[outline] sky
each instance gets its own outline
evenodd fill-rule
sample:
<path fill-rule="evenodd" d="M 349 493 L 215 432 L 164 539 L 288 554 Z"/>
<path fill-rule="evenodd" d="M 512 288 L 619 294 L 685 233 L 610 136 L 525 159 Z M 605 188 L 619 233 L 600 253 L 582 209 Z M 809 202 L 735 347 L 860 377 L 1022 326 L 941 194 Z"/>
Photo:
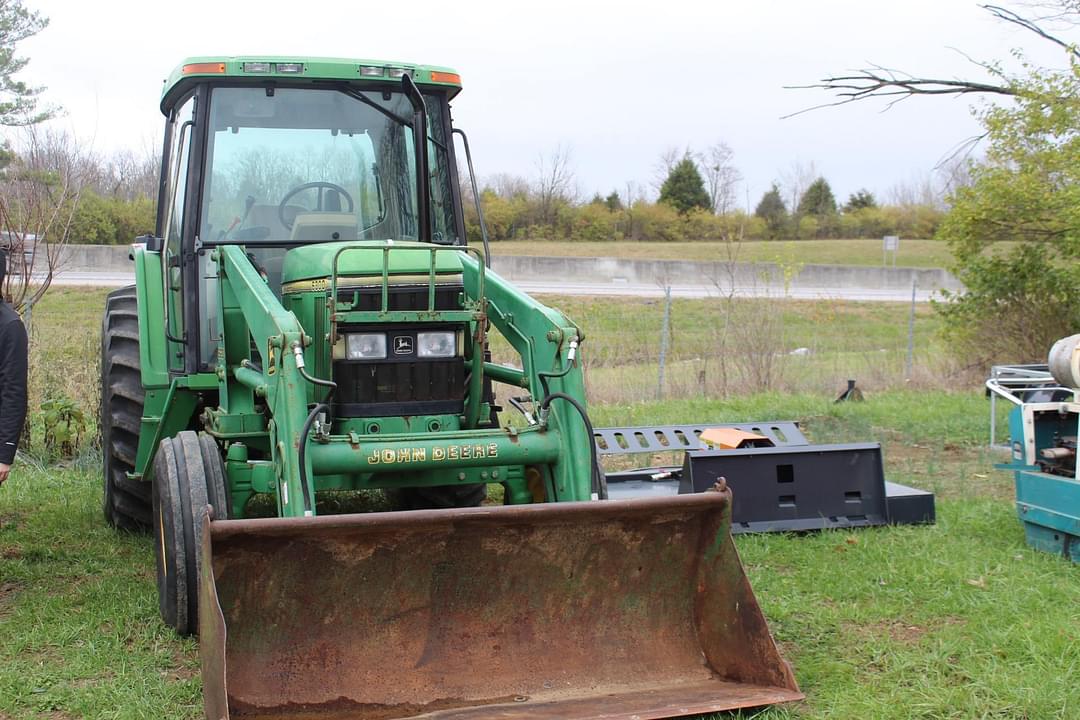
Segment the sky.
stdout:
<path fill-rule="evenodd" d="M 743 178 L 739 202 L 753 207 L 771 184 L 812 163 L 840 200 L 865 187 L 887 201 L 894 186 L 921 183 L 958 144 L 980 132 L 970 99 L 915 98 L 887 110 L 877 100 L 782 117 L 831 99 L 824 91 L 784 89 L 872 63 L 936 77 L 984 77 L 968 58 L 1007 60 L 1011 48 L 1042 49 L 1030 34 L 1000 22 L 969 0 L 806 0 L 618 2 L 471 2 L 359 2 L 355 0 L 213 2 L 136 0 L 24 0 L 24 4 L 51 18 L 49 27 L 18 47 L 31 61 L 19 78 L 47 88 L 45 98 L 66 110 L 58 121 L 101 152 L 124 148 L 157 153 L 164 121 L 157 107 L 164 77 L 186 56 L 261 54 L 373 58 L 451 66 L 461 73 L 464 89 L 453 104 L 454 125 L 467 131 L 480 179 L 504 173 L 534 178 L 540 161 L 560 148 L 568 151 L 579 192 L 585 198 L 631 187 L 654 196 L 656 168 L 660 156 L 670 147 L 702 150 L 719 141 L 729 144 Z"/>

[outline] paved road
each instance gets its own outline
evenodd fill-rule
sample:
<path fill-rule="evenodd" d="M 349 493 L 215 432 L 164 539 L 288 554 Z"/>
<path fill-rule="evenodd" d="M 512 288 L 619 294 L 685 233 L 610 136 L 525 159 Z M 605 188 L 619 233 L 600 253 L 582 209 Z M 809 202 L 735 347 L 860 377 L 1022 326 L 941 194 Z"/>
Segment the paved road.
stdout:
<path fill-rule="evenodd" d="M 737 297 L 768 297 L 817 300 L 824 299 L 863 301 L 911 302 L 911 290 L 887 290 L 871 288 L 793 288 L 786 290 L 764 287 L 738 287 L 734 290 Z M 611 282 L 599 282 L 595 283 L 532 281 L 515 281 L 516 286 L 531 294 L 541 294 L 545 293 L 581 296 L 622 296 L 661 297 L 665 293 L 660 286 Z M 134 283 L 134 275 L 130 273 L 104 272 L 62 272 L 53 282 L 58 285 L 77 286 L 117 287 Z M 721 294 L 716 287 L 709 285 L 680 285 L 672 287 L 672 296 L 682 298 L 696 298 L 715 297 Z M 916 297 L 917 302 L 926 302 L 935 294 L 930 291 L 917 290 Z"/>
<path fill-rule="evenodd" d="M 98 272 L 77 272 L 61 271 L 52 281 L 52 285 L 75 286 L 108 287 L 119 287 L 134 284 L 134 273 Z"/>

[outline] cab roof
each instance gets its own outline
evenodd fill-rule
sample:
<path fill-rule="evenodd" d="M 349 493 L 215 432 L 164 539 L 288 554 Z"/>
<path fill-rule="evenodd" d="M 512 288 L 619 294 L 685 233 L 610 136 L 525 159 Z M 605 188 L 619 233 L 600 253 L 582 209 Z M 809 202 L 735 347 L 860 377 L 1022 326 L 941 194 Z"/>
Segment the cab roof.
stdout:
<path fill-rule="evenodd" d="M 402 72 L 409 73 L 417 85 L 445 88 L 452 99 L 461 89 L 460 75 L 451 68 L 381 60 L 293 56 L 254 55 L 250 56 L 202 56 L 186 58 L 171 72 L 164 85 L 160 106 L 163 113 L 168 114 L 171 105 L 192 86 L 207 79 L 236 79 L 259 80 L 274 79 L 292 81 L 317 81 L 336 80 L 354 83 L 382 83 L 399 80 Z"/>

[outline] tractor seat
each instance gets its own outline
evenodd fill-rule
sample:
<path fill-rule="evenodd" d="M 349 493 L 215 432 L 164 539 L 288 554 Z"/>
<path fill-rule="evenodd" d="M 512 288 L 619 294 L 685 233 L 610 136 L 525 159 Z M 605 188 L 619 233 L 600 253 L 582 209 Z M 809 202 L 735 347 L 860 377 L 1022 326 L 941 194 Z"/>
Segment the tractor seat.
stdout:
<path fill-rule="evenodd" d="M 294 243 L 321 242 L 330 242 L 340 240 L 356 240 L 358 236 L 357 216 L 353 213 L 341 212 L 308 212 L 296 214 L 290 239 Z"/>

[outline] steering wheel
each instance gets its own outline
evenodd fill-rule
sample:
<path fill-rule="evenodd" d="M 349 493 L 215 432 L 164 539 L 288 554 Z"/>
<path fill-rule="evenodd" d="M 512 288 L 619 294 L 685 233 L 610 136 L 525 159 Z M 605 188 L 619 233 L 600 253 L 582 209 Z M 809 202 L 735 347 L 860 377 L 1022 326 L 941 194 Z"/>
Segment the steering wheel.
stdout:
<path fill-rule="evenodd" d="M 278 208 L 278 217 L 283 226 L 290 231 L 293 227 L 295 216 L 291 219 L 286 217 L 286 210 L 289 199 L 303 191 L 316 188 L 334 190 L 344 197 L 347 203 L 347 212 L 352 213 L 354 209 L 354 202 L 350 194 L 342 187 L 334 183 L 323 181 L 316 181 L 299 185 L 288 191 L 279 203 Z M 319 192 L 316 211 L 324 211 L 323 204 L 324 193 Z"/>

